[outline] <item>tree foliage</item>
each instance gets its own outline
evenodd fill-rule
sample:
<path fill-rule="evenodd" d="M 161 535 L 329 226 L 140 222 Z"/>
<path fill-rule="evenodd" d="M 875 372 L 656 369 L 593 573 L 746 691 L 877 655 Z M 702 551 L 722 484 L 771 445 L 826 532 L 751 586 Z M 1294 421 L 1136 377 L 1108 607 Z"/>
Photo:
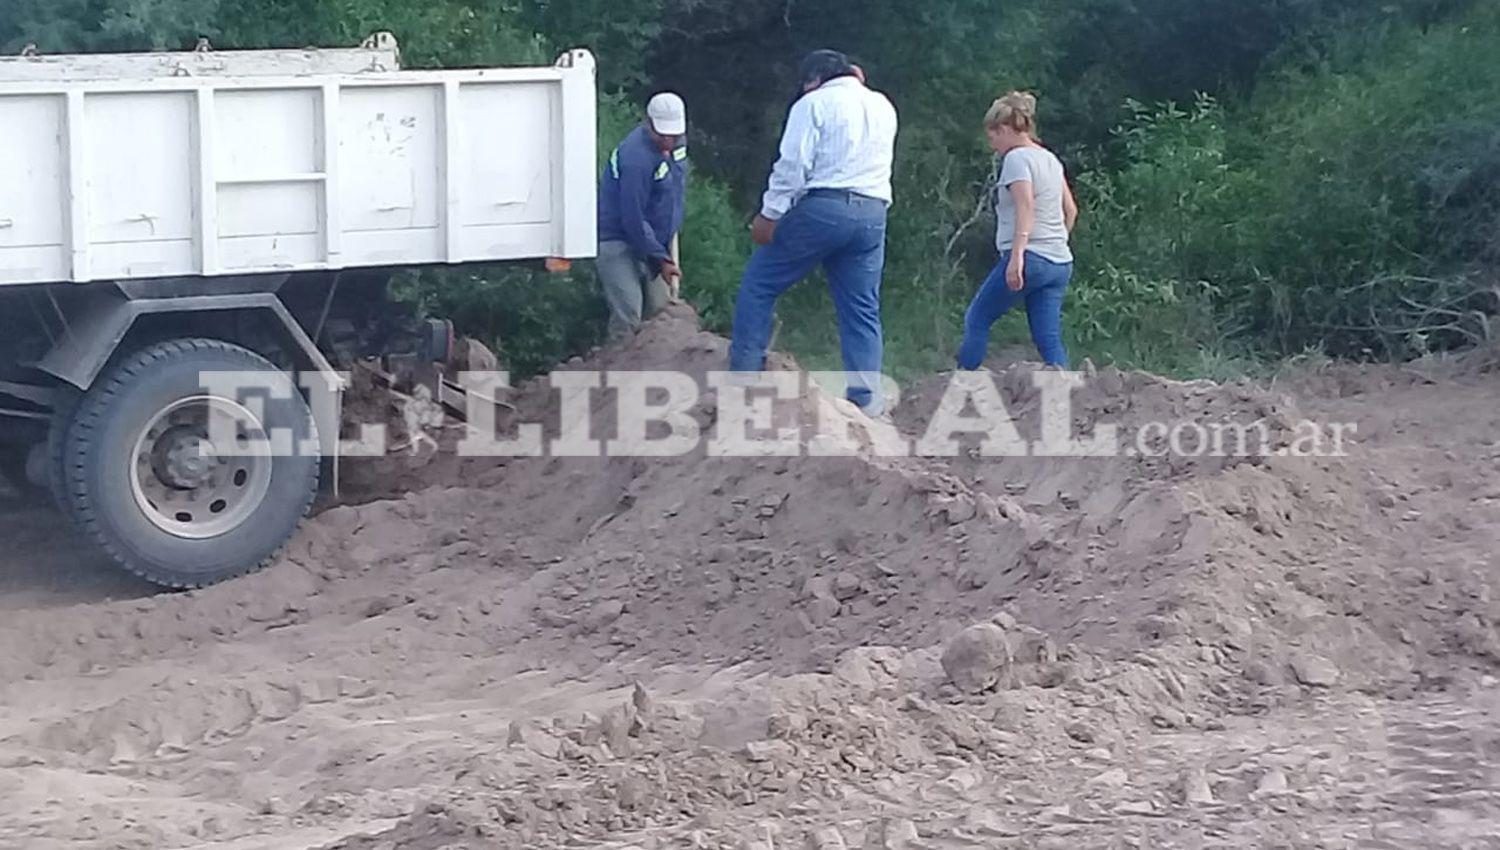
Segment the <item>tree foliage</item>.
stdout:
<path fill-rule="evenodd" d="M 1277 356 L 1315 347 L 1346 355 L 1403 356 L 1475 340 L 1486 332 L 1500 256 L 1500 11 L 1487 0 L 987 0 L 634 0 L 0 0 L 0 51 L 32 43 L 47 52 L 189 47 L 202 35 L 221 48 L 353 44 L 377 29 L 397 34 L 408 66 L 432 67 L 546 62 L 565 48 L 588 46 L 600 57 L 604 151 L 637 120 L 638 104 L 661 88 L 678 89 L 690 102 L 695 179 L 685 240 L 689 292 L 714 327 L 727 330 L 740 269 L 749 249 L 744 224 L 754 210 L 792 92 L 793 67 L 806 49 L 829 46 L 851 52 L 902 111 L 896 194 L 885 293 L 893 369 L 945 366 L 963 307 L 994 256 L 984 196 L 993 164 L 977 125 L 990 99 L 1012 87 L 1040 94 L 1044 140 L 1062 154 L 1085 206 L 1067 325 L 1076 349 L 1097 358 L 1189 372 L 1230 352 Z M 510 268 L 407 275 L 402 291 L 499 340 L 518 369 L 539 369 L 595 341 L 599 309 L 588 269 L 557 279 Z M 785 339 L 816 363 L 834 362 L 826 295 L 806 286 L 784 305 Z"/>

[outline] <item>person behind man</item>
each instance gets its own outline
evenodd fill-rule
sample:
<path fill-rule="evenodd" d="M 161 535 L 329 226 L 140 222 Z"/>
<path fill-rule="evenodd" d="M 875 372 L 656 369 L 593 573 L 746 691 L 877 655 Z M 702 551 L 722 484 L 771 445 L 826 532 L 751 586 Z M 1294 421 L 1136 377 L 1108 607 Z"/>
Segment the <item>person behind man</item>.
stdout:
<path fill-rule="evenodd" d="M 681 271 L 670 249 L 684 221 L 688 165 L 685 135 L 687 130 L 686 107 L 680 96 L 669 92 L 656 95 L 648 103 L 646 120 L 622 141 L 610 156 L 599 186 L 597 271 L 608 310 L 608 338 L 612 343 L 637 331 L 643 320 L 664 310 L 681 278 Z"/>
<path fill-rule="evenodd" d="M 838 319 L 849 399 L 873 417 L 882 414 L 881 378 L 883 355 L 880 291 L 885 259 L 886 223 L 892 200 L 891 182 L 898 121 L 896 109 L 885 96 L 868 88 L 851 60 L 836 51 L 822 50 L 809 54 L 800 65 L 801 97 L 793 104 L 762 206 L 750 229 L 758 248 L 747 266 L 738 295 L 730 354 L 730 369 L 735 372 L 758 372 L 764 370 L 777 298 L 821 263 L 827 272 Z"/>
<path fill-rule="evenodd" d="M 992 148 L 1002 159 L 997 200 L 997 246 L 1000 260 L 975 297 L 966 315 L 964 337 L 956 357 L 960 370 L 977 370 L 986 358 L 990 328 L 1018 302 L 1024 302 L 1033 340 L 1046 366 L 1067 369 L 1068 355 L 1062 338 L 1061 314 L 1074 263 L 1069 239 L 1078 217 L 1078 208 L 1060 160 L 1036 139 L 1036 98 L 1028 93 L 1012 92 L 995 101 L 983 121 Z"/>

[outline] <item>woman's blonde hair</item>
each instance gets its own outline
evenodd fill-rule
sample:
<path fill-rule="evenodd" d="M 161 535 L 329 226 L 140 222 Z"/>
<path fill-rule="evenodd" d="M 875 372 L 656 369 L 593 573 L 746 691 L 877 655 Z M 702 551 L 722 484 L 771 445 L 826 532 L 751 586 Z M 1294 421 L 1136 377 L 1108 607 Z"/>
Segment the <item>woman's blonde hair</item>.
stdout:
<path fill-rule="evenodd" d="M 1037 128 L 1036 118 L 1037 100 L 1035 96 L 1027 92 L 1013 91 L 1001 97 L 994 102 L 985 116 L 985 128 L 991 130 L 1009 128 L 1020 133 L 1035 135 Z"/>

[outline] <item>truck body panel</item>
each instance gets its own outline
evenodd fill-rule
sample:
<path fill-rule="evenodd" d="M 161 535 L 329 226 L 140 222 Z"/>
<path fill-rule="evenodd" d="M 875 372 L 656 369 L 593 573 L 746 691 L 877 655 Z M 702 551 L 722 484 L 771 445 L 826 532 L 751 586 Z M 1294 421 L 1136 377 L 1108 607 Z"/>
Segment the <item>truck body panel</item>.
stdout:
<path fill-rule="evenodd" d="M 347 74 L 0 82 L 0 144 L 10 155 L 0 160 L 0 285 L 233 275 L 594 256 L 596 243 L 594 63 L 590 54 L 579 50 L 549 68 Z"/>
<path fill-rule="evenodd" d="M 289 76 L 319 74 L 353 74 L 401 70 L 399 47 L 392 33 L 373 33 L 359 48 L 308 48 L 213 51 L 205 39 L 195 51 L 48 55 L 29 51 L 23 55 L 0 57 L 0 81 L 16 82 L 141 79 L 193 76 Z"/>

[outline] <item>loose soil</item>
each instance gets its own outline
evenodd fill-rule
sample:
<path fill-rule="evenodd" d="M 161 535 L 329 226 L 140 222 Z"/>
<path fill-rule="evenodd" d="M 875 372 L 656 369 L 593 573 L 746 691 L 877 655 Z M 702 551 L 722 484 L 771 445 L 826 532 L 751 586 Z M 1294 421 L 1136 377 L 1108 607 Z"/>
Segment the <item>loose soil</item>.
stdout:
<path fill-rule="evenodd" d="M 1358 425 L 1343 458 L 984 458 L 975 444 L 955 460 L 877 456 L 869 439 L 816 438 L 829 457 L 459 458 L 460 426 L 435 431 L 436 446 L 346 463 L 340 495 L 324 504 L 274 568 L 217 588 L 165 596 L 110 569 L 50 512 L 14 498 L 0 516 L 0 756 L 0 847 L 455 850 L 459 848 L 1500 847 L 1500 376 L 1491 355 L 1404 367 L 1324 367 L 1270 383 L 1183 383 L 1105 368 L 1074 395 L 1078 433 L 1112 423 L 1128 438 L 1152 422 L 1263 422 L 1275 447 L 1295 446 L 1302 420 Z M 672 369 L 701 377 L 723 366 L 726 344 L 678 306 L 624 345 L 566 365 L 563 371 Z M 1034 436 L 1041 399 L 1023 365 L 996 366 L 994 380 L 1023 435 Z M 862 422 L 848 407 L 813 389 L 773 408 L 779 426 Z M 908 387 L 893 427 L 911 438 L 925 433 L 951 376 Z M 519 419 L 561 429 L 558 397 L 539 383 L 514 392 Z M 366 385 L 350 410 L 400 426 L 399 407 Z M 608 394 L 586 410 L 597 437 L 613 437 Z M 688 415 L 712 434 L 717 406 L 709 394 Z"/>

